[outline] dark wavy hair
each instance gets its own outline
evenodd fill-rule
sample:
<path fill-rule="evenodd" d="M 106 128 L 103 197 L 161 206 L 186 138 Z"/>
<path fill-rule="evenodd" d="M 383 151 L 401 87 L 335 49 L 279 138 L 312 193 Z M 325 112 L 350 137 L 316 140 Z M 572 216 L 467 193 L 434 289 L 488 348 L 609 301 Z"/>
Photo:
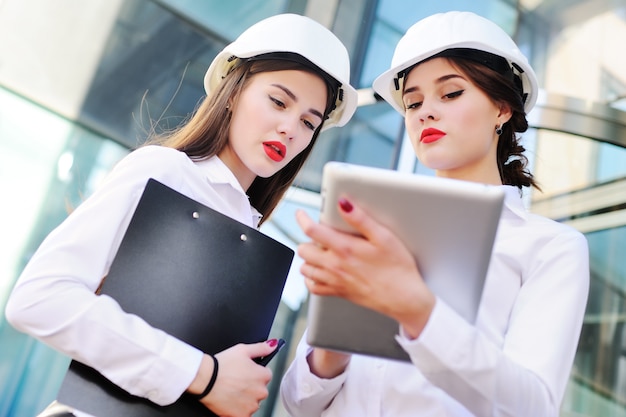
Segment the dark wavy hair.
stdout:
<path fill-rule="evenodd" d="M 452 65 L 470 78 L 472 82 L 488 96 L 496 105 L 506 105 L 511 109 L 512 115 L 510 120 L 502 126 L 502 130 L 497 147 L 497 164 L 502 184 L 517 186 L 520 190 L 524 187 L 533 187 L 542 190 L 527 167 L 529 159 L 524 155 L 525 149 L 516 133 L 524 133 L 528 128 L 528 123 L 521 94 L 519 88 L 512 79 L 476 61 L 452 56 L 445 57 Z"/>
<path fill-rule="evenodd" d="M 283 59 L 267 59 L 244 60 L 226 75 L 223 81 L 212 95 L 204 99 L 188 120 L 176 129 L 168 133 L 150 138 L 147 144 L 157 144 L 176 149 L 185 153 L 193 160 L 204 160 L 216 155 L 228 145 L 231 120 L 231 111 L 228 105 L 234 106 L 243 91 L 255 74 L 283 70 L 302 70 L 319 76 L 324 80 L 327 87 L 327 100 L 324 118 L 333 110 L 337 93 L 337 85 L 332 85 L 324 75 L 304 63 Z M 293 181 L 308 157 L 318 137 L 323 124 L 322 122 L 315 132 L 309 145 L 283 168 L 269 178 L 257 177 L 247 191 L 251 205 L 263 215 L 260 224 L 267 220 Z"/>

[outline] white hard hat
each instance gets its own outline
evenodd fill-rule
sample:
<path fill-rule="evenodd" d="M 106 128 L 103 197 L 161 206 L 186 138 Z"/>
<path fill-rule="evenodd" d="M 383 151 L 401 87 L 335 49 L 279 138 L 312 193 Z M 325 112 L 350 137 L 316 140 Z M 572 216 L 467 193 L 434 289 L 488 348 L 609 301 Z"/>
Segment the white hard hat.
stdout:
<path fill-rule="evenodd" d="M 402 88 L 401 83 L 404 71 L 411 66 L 448 50 L 472 50 L 486 52 L 506 59 L 508 64 L 507 69 L 512 71 L 514 77 L 518 77 L 521 84 L 521 91 L 525 112 L 529 112 L 536 102 L 538 91 L 538 84 L 535 73 L 528 61 L 508 34 L 492 21 L 470 12 L 453 11 L 431 15 L 419 21 L 409 28 L 396 47 L 389 70 L 377 77 L 373 84 L 373 88 L 382 98 L 404 116 L 405 110 L 402 98 Z"/>
<path fill-rule="evenodd" d="M 322 131 L 334 126 L 344 126 L 350 119 L 357 108 L 357 92 L 350 84 L 350 64 L 348 52 L 343 43 L 327 28 L 310 18 L 300 15 L 287 13 L 273 16 L 260 21 L 247 29 L 234 41 L 223 49 L 215 58 L 206 72 L 204 79 L 205 92 L 209 95 L 214 91 L 222 80 L 237 63 L 239 58 L 250 58 L 264 54 L 279 53 L 290 53 L 299 55 L 312 63 L 337 82 L 339 86 L 337 97 L 336 106 L 330 113 L 322 128 Z"/>

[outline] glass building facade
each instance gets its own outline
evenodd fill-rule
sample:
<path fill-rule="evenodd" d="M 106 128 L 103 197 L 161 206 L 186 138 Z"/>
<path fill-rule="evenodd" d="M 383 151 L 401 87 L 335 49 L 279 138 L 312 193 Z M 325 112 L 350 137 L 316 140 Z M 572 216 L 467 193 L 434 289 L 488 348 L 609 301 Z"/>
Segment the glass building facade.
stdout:
<path fill-rule="evenodd" d="M 262 230 L 294 248 L 304 237 L 295 225 L 294 211 L 301 207 L 317 217 L 322 164 L 335 160 L 426 174 L 430 173 L 417 162 L 405 136 L 402 118 L 385 103 L 377 101 L 370 88 L 374 78 L 388 67 L 397 40 L 412 23 L 432 13 L 451 10 L 469 10 L 493 20 L 514 37 L 536 70 L 542 90 L 536 107 L 529 115 L 531 129 L 523 135 L 532 168 L 544 191 L 525 194 L 528 209 L 571 225 L 584 233 L 589 241 L 592 282 L 583 329 L 561 416 L 626 417 L 626 73 L 626 58 L 621 43 L 626 37 L 626 1 L 592 0 L 442 0 L 435 2 L 400 0 L 133 0 L 0 0 L 0 189 L 3 195 L 0 223 L 0 305 L 2 309 L 15 280 L 43 238 L 89 195 L 117 161 L 144 141 L 150 132 L 175 127 L 194 109 L 203 95 L 203 74 L 217 52 L 253 22 L 277 13 L 292 12 L 308 15 L 332 29 L 347 44 L 353 64 L 352 79 L 362 98 L 356 117 L 344 128 L 324 132 L 309 161 L 273 217 L 264 225 Z M 69 359 L 11 328 L 0 316 L 0 417 L 33 417 L 54 399 Z M 307 298 L 296 258 L 272 332 L 290 341 L 289 348 L 272 363 L 275 377 L 258 416 L 287 416 L 276 396 L 278 383 L 306 323 Z"/>

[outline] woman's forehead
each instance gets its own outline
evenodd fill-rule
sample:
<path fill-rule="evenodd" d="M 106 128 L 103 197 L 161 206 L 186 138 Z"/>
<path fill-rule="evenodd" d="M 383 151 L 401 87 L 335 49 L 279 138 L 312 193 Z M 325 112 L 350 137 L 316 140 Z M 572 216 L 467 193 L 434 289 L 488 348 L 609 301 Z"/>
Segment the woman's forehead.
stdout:
<path fill-rule="evenodd" d="M 441 84 L 451 79 L 461 79 L 468 80 L 464 73 L 457 68 L 448 58 L 438 57 L 419 63 L 409 70 L 405 77 L 404 90 L 415 87 L 419 88 L 420 85 L 425 84 Z"/>

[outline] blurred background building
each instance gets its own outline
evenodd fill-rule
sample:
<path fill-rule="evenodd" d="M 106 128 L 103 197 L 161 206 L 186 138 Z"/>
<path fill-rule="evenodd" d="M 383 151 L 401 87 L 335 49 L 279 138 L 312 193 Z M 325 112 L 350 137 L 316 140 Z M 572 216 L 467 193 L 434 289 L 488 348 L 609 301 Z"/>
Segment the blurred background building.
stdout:
<path fill-rule="evenodd" d="M 412 23 L 432 13 L 451 10 L 469 10 L 493 20 L 513 36 L 536 69 L 542 90 L 537 107 L 528 115 L 532 128 L 523 136 L 532 168 L 545 192 L 524 195 L 530 210 L 569 224 L 584 232 L 590 244 L 592 282 L 584 325 L 561 416 L 625 417 L 626 413 L 626 58 L 626 0 L 440 0 L 436 2 L 407 0 L 0 0 L 0 189 L 2 193 L 0 216 L 0 306 L 3 310 L 7 296 L 25 263 L 48 232 L 88 195 L 118 160 L 143 142 L 150 131 L 175 127 L 193 110 L 203 96 L 202 76 L 215 54 L 249 25 L 274 13 L 293 12 L 308 15 L 332 29 L 347 44 L 353 65 L 352 84 L 361 90 L 361 106 L 347 127 L 325 132 L 295 186 L 262 230 L 293 247 L 304 238 L 295 225 L 294 210 L 302 208 L 317 216 L 321 170 L 325 161 L 336 160 L 400 170 L 432 174 L 419 165 L 406 138 L 401 117 L 385 103 L 377 101 L 369 87 L 376 76 L 388 67 L 397 40 Z M 10 327 L 2 317 L 0 321 L 0 416 L 33 417 L 54 398 L 69 360 Z M 306 322 L 307 299 L 296 259 L 272 333 L 291 342 L 272 364 L 275 374 L 270 395 L 257 416 L 287 416 L 276 397 L 276 388 Z"/>

